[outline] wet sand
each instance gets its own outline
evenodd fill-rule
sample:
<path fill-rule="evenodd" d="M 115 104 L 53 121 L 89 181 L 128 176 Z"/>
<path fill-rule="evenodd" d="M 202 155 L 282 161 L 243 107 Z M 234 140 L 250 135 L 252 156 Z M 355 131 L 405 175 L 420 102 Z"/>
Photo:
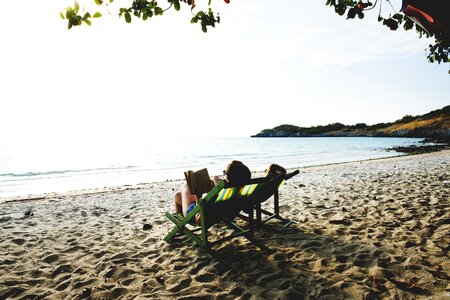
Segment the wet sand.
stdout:
<path fill-rule="evenodd" d="M 182 181 L 154 183 L 75 193 L 41 195 L 34 199 L 0 203 L 0 299 L 288 299 L 450 299 L 450 149 L 441 152 L 368 161 L 304 168 L 280 189 L 281 215 L 298 222 L 282 233 L 260 228 L 254 236 L 272 251 L 263 252 L 241 237 L 216 246 L 214 257 L 202 251 L 185 237 L 179 236 L 170 244 L 162 240 L 173 224 L 165 218 L 164 213 L 173 210 L 173 193 L 180 188 Z M 227 230 L 219 224 L 211 236 L 222 236 Z M 270 222 L 274 229 L 278 222 Z"/>

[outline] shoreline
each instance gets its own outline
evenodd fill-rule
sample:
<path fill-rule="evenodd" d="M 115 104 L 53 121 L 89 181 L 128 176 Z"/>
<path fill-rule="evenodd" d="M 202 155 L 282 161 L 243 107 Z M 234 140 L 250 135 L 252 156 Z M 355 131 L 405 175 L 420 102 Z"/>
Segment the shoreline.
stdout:
<path fill-rule="evenodd" d="M 152 171 L 147 174 L 144 172 L 131 172 L 125 176 L 119 174 L 108 173 L 99 177 L 83 174 L 79 177 L 75 174 L 70 174 L 67 179 L 56 177 L 40 178 L 40 176 L 21 179 L 21 176 L 12 178 L 12 183 L 7 182 L 11 179 L 6 177 L 5 186 L 1 185 L 0 203 L 5 202 L 37 199 L 51 195 L 65 193 L 77 194 L 97 192 L 101 192 L 105 190 L 118 189 L 122 187 L 131 185 L 135 186 L 149 184 L 156 182 L 164 182 L 170 180 L 184 179 L 183 175 L 183 169 L 178 168 L 179 171 L 169 173 L 163 170 L 159 172 Z M 388 157 L 405 155 L 401 152 L 390 152 L 387 145 L 372 153 L 366 152 L 359 158 L 346 155 L 332 155 L 327 158 L 325 154 L 324 158 L 304 160 L 300 156 L 298 164 L 302 165 L 295 168 L 300 168 L 333 163 L 332 161 L 338 161 L 338 163 L 343 163 L 356 160 L 375 159 L 382 157 Z M 214 171 L 210 174 L 218 172 L 221 176 L 221 169 L 217 169 L 218 163 L 210 165 Z M 280 164 L 284 166 L 283 161 L 278 161 L 268 158 L 266 162 L 271 163 L 271 162 Z M 268 166 L 258 164 L 258 168 L 262 170 Z M 228 163 L 224 160 L 220 165 Z M 257 168 L 251 167 L 251 169 L 258 170 Z M 402 141 L 397 143 L 401 145 Z"/>
<path fill-rule="evenodd" d="M 73 196 L 90 195 L 99 193 L 118 192 L 131 189 L 141 189 L 153 184 L 157 184 L 169 182 L 181 182 L 185 180 L 183 177 L 179 179 L 167 179 L 159 181 L 142 182 L 142 183 L 107 186 L 103 187 L 64 191 L 60 192 L 50 192 L 31 194 L 20 196 L 0 197 L 0 205 L 3 203 L 10 203 L 28 201 L 44 200 L 50 197 L 60 197 Z M 429 153 L 433 152 L 433 151 L 421 153 L 408 153 L 396 151 L 403 154 L 394 155 L 390 156 L 349 161 L 326 163 L 315 165 L 308 165 L 300 167 L 297 167 L 285 168 L 291 171 L 319 167 L 354 163 L 368 161 L 372 161 L 388 159 L 413 155 Z M 265 170 L 258 170 L 256 171 L 251 171 L 252 177 L 258 176 L 262 176 Z"/>
<path fill-rule="evenodd" d="M 4 250 L 0 257 L 0 298 L 109 299 L 126 299 L 139 297 L 145 299 L 274 299 L 278 298 L 297 299 L 446 299 L 450 294 L 449 232 L 450 228 L 450 173 L 450 149 L 431 153 L 301 168 L 299 173 L 280 188 L 280 211 L 282 216 L 298 222 L 283 232 L 259 229 L 255 233 L 255 239 L 265 244 L 272 251 L 263 253 L 243 238 L 234 239 L 214 247 L 214 257 L 202 251 L 184 236 L 178 236 L 172 244 L 162 240 L 174 225 L 164 217 L 164 212 L 173 210 L 173 193 L 181 187 L 181 180 L 151 183 L 145 185 L 80 195 L 50 195 L 42 200 L 2 203 L 0 218 L 0 247 Z M 211 229 L 211 237 L 222 237 L 228 230 L 219 225 Z M 280 224 L 272 221 L 267 224 L 274 229 Z M 266 200 L 263 207 L 270 207 L 273 203 Z"/>

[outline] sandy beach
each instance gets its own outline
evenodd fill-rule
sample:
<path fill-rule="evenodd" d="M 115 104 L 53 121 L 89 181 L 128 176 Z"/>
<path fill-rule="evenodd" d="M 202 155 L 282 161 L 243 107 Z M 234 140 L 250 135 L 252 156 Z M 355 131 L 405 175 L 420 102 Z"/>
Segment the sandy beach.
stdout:
<path fill-rule="evenodd" d="M 281 215 L 299 222 L 281 233 L 260 228 L 254 236 L 272 251 L 263 252 L 241 237 L 214 247 L 215 258 L 202 251 L 185 237 L 179 236 L 170 244 L 162 240 L 172 226 L 163 213 L 173 210 L 173 193 L 181 187 L 181 181 L 142 184 L 101 190 L 62 194 L 47 194 L 33 199 L 0 203 L 0 299 L 322 299 L 450 299 L 450 149 L 439 152 L 367 161 L 304 168 L 280 189 Z M 218 226 L 213 233 L 219 236 L 225 232 L 224 227 Z"/>

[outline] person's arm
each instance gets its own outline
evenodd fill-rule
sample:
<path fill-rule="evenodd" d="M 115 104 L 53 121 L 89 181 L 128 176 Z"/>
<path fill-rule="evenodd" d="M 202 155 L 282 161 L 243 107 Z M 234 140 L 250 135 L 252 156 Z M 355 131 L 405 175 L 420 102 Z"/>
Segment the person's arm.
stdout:
<path fill-rule="evenodd" d="M 221 180 L 219 177 L 220 176 L 211 176 L 210 178 L 212 182 L 213 183 L 212 188 L 216 186 Z"/>

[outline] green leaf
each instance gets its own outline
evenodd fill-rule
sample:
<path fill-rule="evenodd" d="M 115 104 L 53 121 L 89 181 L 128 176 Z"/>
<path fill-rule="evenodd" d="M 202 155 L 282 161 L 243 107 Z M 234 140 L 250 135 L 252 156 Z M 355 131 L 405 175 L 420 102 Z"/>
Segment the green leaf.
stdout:
<path fill-rule="evenodd" d="M 65 19 L 63 12 L 60 12 L 60 17 L 63 19 Z"/>
<path fill-rule="evenodd" d="M 131 23 L 131 14 L 127 11 L 125 14 L 125 20 L 127 23 Z"/>
<path fill-rule="evenodd" d="M 97 13 L 94 13 L 93 18 L 98 18 L 102 16 L 103 15 L 99 12 L 95 12 Z"/>
<path fill-rule="evenodd" d="M 211 0 L 208 1 L 208 6 L 212 5 L 211 4 Z"/>
<path fill-rule="evenodd" d="M 180 2 L 178 0 L 174 0 L 173 2 L 175 10 L 178 11 L 180 10 Z"/>
<path fill-rule="evenodd" d="M 111 3 L 115 0 L 109 0 L 110 4 Z"/>
<path fill-rule="evenodd" d="M 74 9 L 76 11 L 78 11 L 80 7 L 79 8 L 79 3 L 75 0 Z"/>
<path fill-rule="evenodd" d="M 355 18 L 356 14 L 356 10 L 354 8 L 350 8 L 352 9 L 349 9 L 347 16 L 347 19 L 351 19 Z"/>
<path fill-rule="evenodd" d="M 102 5 L 103 1 L 101 0 L 94 0 L 94 2 L 98 5 Z"/>
<path fill-rule="evenodd" d="M 402 21 L 403 19 L 403 15 L 402 15 L 398 13 L 395 14 L 391 17 L 395 19 L 398 21 Z"/>
<path fill-rule="evenodd" d="M 83 16 L 83 20 L 85 20 L 91 17 L 90 13 L 88 12 L 84 14 L 86 15 Z"/>
<path fill-rule="evenodd" d="M 410 30 L 412 29 L 414 25 L 413 21 L 408 18 L 406 18 L 406 20 L 403 26 L 405 30 Z"/>
<path fill-rule="evenodd" d="M 202 25 L 202 31 L 205 33 L 207 33 L 207 29 L 206 25 Z"/>
<path fill-rule="evenodd" d="M 84 19 L 83 21 L 88 25 L 90 26 L 91 25 L 91 21 L 88 19 Z"/>
<path fill-rule="evenodd" d="M 342 5 L 336 5 L 335 8 L 335 12 L 339 14 L 341 16 L 345 14 L 346 10 L 346 6 Z"/>

